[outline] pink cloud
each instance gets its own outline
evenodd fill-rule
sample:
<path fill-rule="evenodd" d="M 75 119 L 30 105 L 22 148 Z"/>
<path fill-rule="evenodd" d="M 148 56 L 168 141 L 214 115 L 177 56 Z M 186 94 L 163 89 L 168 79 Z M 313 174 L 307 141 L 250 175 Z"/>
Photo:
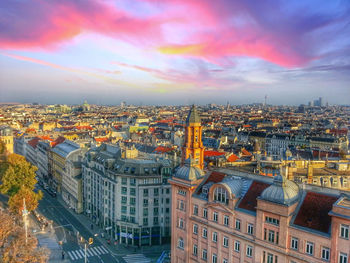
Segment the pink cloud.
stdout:
<path fill-rule="evenodd" d="M 143 9 L 130 13 L 134 2 L 125 0 L 124 4 L 129 6 L 128 10 L 119 6 L 112 1 L 82 0 L 51 0 L 21 1 L 3 0 L 0 12 L 0 48 L 13 49 L 53 48 L 72 39 L 79 34 L 92 32 L 105 35 L 143 47 L 154 47 L 164 54 L 199 58 L 216 63 L 228 57 L 237 56 L 246 56 L 259 58 L 286 67 L 296 67 L 304 65 L 318 57 L 314 47 L 320 45 L 316 38 L 310 37 L 313 32 L 334 22 L 334 17 L 322 14 L 317 15 L 307 10 L 301 12 L 290 2 L 292 12 L 282 12 L 283 7 L 287 10 L 285 2 L 268 0 L 264 1 L 213 0 L 132 0 L 141 3 L 146 3 L 154 6 L 156 11 L 150 15 L 144 14 Z"/>
<path fill-rule="evenodd" d="M 150 17 L 143 19 L 131 16 L 126 12 L 108 4 L 104 1 L 94 1 L 90 0 L 82 1 L 57 0 L 47 1 L 40 0 L 34 1 L 15 1 L 5 0 L 0 14 L 2 18 L 0 21 L 1 28 L 0 35 L 0 48 L 7 49 L 27 49 L 41 47 L 54 47 L 59 43 L 67 41 L 84 32 L 93 32 L 129 40 L 130 41 L 137 39 L 145 42 L 149 41 L 150 37 L 154 40 L 160 39 L 160 22 L 158 18 Z"/>

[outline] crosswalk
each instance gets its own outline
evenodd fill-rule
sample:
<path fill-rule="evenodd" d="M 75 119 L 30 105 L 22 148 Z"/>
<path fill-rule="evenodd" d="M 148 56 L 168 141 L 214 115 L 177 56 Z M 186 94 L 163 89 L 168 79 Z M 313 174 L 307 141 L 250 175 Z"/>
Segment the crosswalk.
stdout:
<path fill-rule="evenodd" d="M 87 257 L 90 257 L 104 254 L 108 254 L 109 252 L 105 247 L 101 246 L 94 246 L 96 247 L 91 247 L 87 249 L 87 254 L 86 252 Z M 77 249 L 79 250 L 75 250 L 69 251 L 67 252 L 69 256 L 72 260 L 77 260 L 85 257 L 85 250 L 83 249 Z"/>
<path fill-rule="evenodd" d="M 124 256 L 123 259 L 124 259 L 126 263 L 150 263 L 151 261 L 151 260 L 147 258 L 142 254 L 129 254 L 131 255 Z"/>

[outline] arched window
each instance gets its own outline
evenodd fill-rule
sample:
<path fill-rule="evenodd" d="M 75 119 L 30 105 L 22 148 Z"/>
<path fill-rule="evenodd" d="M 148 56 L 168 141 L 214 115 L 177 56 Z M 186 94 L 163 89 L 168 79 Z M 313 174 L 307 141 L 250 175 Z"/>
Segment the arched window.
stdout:
<path fill-rule="evenodd" d="M 214 200 L 222 203 L 228 204 L 228 194 L 225 188 L 221 187 L 217 187 L 214 192 Z"/>
<path fill-rule="evenodd" d="M 184 249 L 184 242 L 182 238 L 180 237 L 178 240 L 178 247 L 182 249 Z"/>

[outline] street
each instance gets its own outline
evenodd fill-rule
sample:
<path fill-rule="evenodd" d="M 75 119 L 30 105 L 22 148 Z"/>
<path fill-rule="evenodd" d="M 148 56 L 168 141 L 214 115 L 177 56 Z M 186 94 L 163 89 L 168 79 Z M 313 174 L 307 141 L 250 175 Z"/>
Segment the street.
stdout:
<path fill-rule="evenodd" d="M 81 237 L 87 241 L 90 237 L 94 237 L 94 233 L 92 233 L 73 216 L 65 207 L 60 204 L 55 197 L 51 197 L 47 192 L 43 190 L 44 195 L 43 199 L 39 201 L 38 211 L 48 219 L 53 221 L 52 230 L 55 231 L 58 241 L 60 241 L 65 255 L 65 259 L 70 259 L 72 262 L 81 263 L 85 262 L 85 253 L 84 244 L 80 242 Z M 108 262 L 124 262 L 122 258 L 112 254 L 108 249 L 95 238 L 93 244 L 87 246 L 86 254 L 87 256 L 87 262 L 95 263 Z"/>

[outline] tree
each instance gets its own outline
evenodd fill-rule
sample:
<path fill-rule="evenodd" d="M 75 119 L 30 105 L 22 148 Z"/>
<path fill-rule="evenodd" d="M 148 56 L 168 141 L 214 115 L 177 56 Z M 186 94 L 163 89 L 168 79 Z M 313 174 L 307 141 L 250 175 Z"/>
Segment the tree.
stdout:
<path fill-rule="evenodd" d="M 4 142 L 0 139 L 0 155 L 4 155 L 6 152 L 6 146 Z"/>
<path fill-rule="evenodd" d="M 22 213 L 23 207 L 23 199 L 25 199 L 26 203 L 26 209 L 29 211 L 35 210 L 38 205 L 38 201 L 42 198 L 43 195 L 41 191 L 37 193 L 28 189 L 27 187 L 22 186 L 18 192 L 14 195 L 9 198 L 8 204 L 11 211 L 11 212 L 15 213 L 19 215 Z"/>
<path fill-rule="evenodd" d="M 40 191 L 37 193 L 34 192 L 35 185 L 37 181 L 35 177 L 36 176 L 35 172 L 37 168 L 26 161 L 24 157 L 16 154 L 10 154 L 7 159 L 8 166 L 6 170 L 1 179 L 2 181 L 2 185 L 0 185 L 0 191 L 4 194 L 8 194 L 10 198 L 9 203 L 10 209 L 15 212 L 19 213 L 21 209 L 20 201 L 25 197 L 26 200 L 28 211 L 34 210 L 37 206 L 39 201 L 42 197 L 42 192 Z"/>
<path fill-rule="evenodd" d="M 1 224 L 0 231 L 0 262 L 9 263 L 26 262 L 30 263 L 33 262 L 40 263 L 44 263 L 48 261 L 49 251 L 45 248 L 38 248 L 38 243 L 37 239 L 33 236 L 29 235 L 26 243 L 25 232 L 19 221 L 5 210 L 0 210 L 0 220 Z"/>

